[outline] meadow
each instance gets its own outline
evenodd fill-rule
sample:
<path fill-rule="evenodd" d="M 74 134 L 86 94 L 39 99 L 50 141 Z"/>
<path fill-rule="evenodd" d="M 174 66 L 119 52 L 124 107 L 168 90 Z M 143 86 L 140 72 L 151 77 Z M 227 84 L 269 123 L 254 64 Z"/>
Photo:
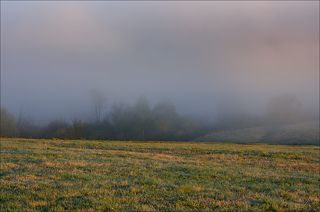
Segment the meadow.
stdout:
<path fill-rule="evenodd" d="M 0 211 L 32 210 L 53 211 L 71 210 L 126 211 L 207 211 L 211 210 L 226 211 L 234 210 L 253 211 L 269 210 L 274 211 L 320 211 L 320 190 L 319 186 L 320 170 L 319 146 L 298 146 L 255 144 L 242 144 L 202 142 L 102 141 L 74 140 L 53 140 L 1 138 Z"/>

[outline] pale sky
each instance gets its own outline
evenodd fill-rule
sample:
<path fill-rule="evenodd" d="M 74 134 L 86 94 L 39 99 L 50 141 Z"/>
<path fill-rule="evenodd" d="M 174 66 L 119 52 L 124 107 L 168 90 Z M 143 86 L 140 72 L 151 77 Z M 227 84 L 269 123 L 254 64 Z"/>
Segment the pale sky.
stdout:
<path fill-rule="evenodd" d="M 158 2 L 134 1 L 130 2 L 86 1 L 45 2 L 27 1 L 1 1 L 1 106 L 17 114 L 22 111 L 38 121 L 44 121 L 59 117 L 71 118 L 80 116 L 84 117 L 90 113 L 90 90 L 95 89 L 100 91 L 107 97 L 109 106 L 115 101 L 130 102 L 142 95 L 146 96 L 152 103 L 165 99 L 173 101 L 182 113 L 214 116 L 225 103 L 242 110 L 261 112 L 266 102 L 273 96 L 289 93 L 296 95 L 306 107 L 315 110 L 319 108 L 319 1 L 283 1 L 195 2 Z"/>

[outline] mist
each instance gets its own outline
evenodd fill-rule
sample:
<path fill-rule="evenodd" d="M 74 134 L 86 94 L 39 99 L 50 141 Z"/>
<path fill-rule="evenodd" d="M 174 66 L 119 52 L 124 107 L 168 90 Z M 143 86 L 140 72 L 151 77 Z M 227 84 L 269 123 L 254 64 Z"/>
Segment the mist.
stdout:
<path fill-rule="evenodd" d="M 269 114 L 277 114 L 275 105 L 279 105 L 279 111 L 283 111 L 294 103 L 301 119 L 317 120 L 319 108 L 319 1 L 269 2 L 260 1 L 252 2 L 80 2 L 31 2 L 22 2 L 6 1 L 1 3 L 1 106 L 16 115 L 23 114 L 41 125 L 56 119 L 72 120 L 76 118 L 90 120 L 94 119 L 93 90 L 105 98 L 103 113 L 108 114 L 115 103 L 123 102 L 129 106 L 142 96 L 147 99 L 152 107 L 163 101 L 171 101 L 179 114 L 214 122 L 227 118 L 233 121 L 244 114 L 266 120 Z M 271 103 L 280 98 L 285 97 L 283 103 Z"/>

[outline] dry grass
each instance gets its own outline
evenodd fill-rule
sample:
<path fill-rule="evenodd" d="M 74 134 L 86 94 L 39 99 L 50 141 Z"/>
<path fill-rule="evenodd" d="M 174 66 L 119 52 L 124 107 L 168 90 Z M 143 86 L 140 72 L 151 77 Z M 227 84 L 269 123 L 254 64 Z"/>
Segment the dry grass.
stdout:
<path fill-rule="evenodd" d="M 116 211 L 130 210 L 141 211 L 176 211 L 195 210 L 206 211 L 215 209 L 222 210 L 265 210 L 288 211 L 296 210 L 313 211 L 320 211 L 319 188 L 320 160 L 319 156 L 320 150 L 318 146 L 292 146 L 253 144 L 249 145 L 214 143 L 161 142 L 94 141 L 7 139 L 1 138 L 1 158 L 0 195 L 1 211 L 12 210 L 64 210 L 93 211 L 97 210 Z"/>

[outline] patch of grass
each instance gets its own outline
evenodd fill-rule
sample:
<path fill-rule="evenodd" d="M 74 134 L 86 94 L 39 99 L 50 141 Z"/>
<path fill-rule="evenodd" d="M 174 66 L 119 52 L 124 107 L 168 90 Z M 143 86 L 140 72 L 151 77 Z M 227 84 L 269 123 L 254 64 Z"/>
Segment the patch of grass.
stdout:
<path fill-rule="evenodd" d="M 57 210 L 68 210 L 143 211 L 156 211 L 163 210 L 167 211 L 204 210 L 280 210 L 297 211 L 301 210 L 320 211 L 320 190 L 319 186 L 320 160 L 319 156 L 320 148 L 316 146 L 296 146 L 253 144 L 202 143 L 182 142 L 151 142 L 109 141 L 12 139 L 1 138 L 0 207 L 0 211 L 15 210 L 38 210 L 42 211 Z"/>

